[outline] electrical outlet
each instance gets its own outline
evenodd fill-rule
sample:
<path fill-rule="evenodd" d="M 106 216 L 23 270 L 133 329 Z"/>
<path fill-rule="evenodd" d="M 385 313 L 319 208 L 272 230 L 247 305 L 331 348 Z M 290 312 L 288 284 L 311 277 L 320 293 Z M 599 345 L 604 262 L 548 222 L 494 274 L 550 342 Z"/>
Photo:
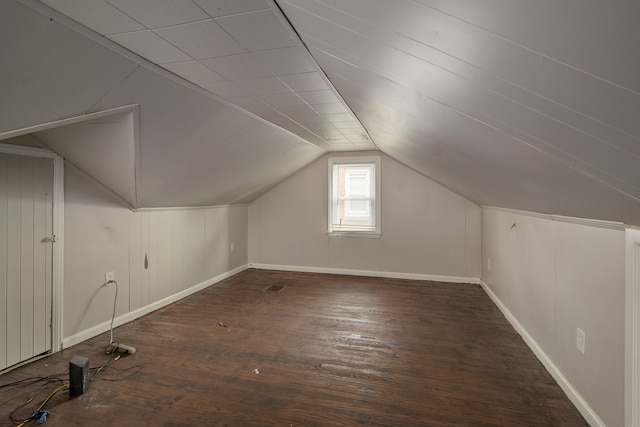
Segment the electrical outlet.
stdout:
<path fill-rule="evenodd" d="M 109 284 L 110 281 L 115 280 L 114 277 L 114 273 L 112 272 L 106 272 L 105 275 L 105 287 L 108 283 Z"/>
<path fill-rule="evenodd" d="M 230 243 L 230 251 L 232 254 L 235 250 L 235 245 L 232 241 L 232 243 Z"/>
<path fill-rule="evenodd" d="M 576 341 L 576 346 L 579 351 L 583 354 L 585 353 L 585 349 L 586 335 L 584 331 L 583 331 L 579 328 L 577 328 Z"/>

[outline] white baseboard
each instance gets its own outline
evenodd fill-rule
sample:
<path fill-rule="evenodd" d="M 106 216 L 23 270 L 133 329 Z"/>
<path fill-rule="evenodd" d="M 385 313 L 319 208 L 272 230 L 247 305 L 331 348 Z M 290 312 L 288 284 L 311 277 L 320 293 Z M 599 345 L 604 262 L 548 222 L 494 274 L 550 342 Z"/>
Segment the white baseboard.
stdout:
<path fill-rule="evenodd" d="M 489 297 L 497 306 L 516 331 L 521 335 L 525 342 L 530 348 L 563 390 L 570 400 L 576 407 L 590 425 L 594 427 L 606 427 L 605 423 L 601 420 L 584 399 L 570 383 L 533 338 L 489 287 L 486 283 L 480 280 L 480 284 Z"/>
<path fill-rule="evenodd" d="M 215 284 L 247 269 L 250 265 L 246 264 L 193 286 L 189 288 L 145 306 L 119 316 L 114 319 L 114 328 L 134 320 L 161 308 L 186 297 Z M 69 337 L 63 338 L 62 347 L 64 349 L 70 347 L 100 334 L 109 330 L 111 321 L 107 321 L 78 333 Z"/>
<path fill-rule="evenodd" d="M 323 267 L 299 266 L 249 263 L 249 268 L 272 270 L 333 274 L 348 275 L 371 277 L 394 278 L 400 279 L 419 280 L 471 284 L 480 284 L 480 278 L 453 276 L 433 275 L 410 273 L 394 272 L 333 268 Z"/>

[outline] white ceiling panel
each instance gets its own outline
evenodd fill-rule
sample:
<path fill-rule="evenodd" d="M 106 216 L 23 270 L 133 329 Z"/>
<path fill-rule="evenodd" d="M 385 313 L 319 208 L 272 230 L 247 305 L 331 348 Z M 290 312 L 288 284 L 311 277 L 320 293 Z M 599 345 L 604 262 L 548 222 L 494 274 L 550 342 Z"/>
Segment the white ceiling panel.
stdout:
<path fill-rule="evenodd" d="M 370 50 L 390 44 L 400 51 L 405 49 L 404 45 L 410 41 L 416 41 L 424 45 L 431 46 L 453 57 L 488 71 L 492 74 L 575 110 L 628 132 L 636 133 L 640 132 L 640 124 L 630 119 L 639 113 L 637 95 L 602 79 L 526 48 L 448 15 L 409 1 L 404 1 L 393 4 L 378 0 L 368 3 L 370 7 L 362 8 L 355 2 L 343 2 L 329 0 L 325 2 L 306 1 L 296 2 L 296 5 L 305 4 L 319 16 L 330 16 L 331 22 L 357 24 L 358 30 L 370 37 L 377 37 L 377 43 L 373 45 L 364 39 Z M 330 35 L 326 30 L 327 19 L 313 18 L 313 25 L 307 25 L 308 31 L 335 39 L 343 28 L 352 28 L 334 26 Z M 332 41 L 332 45 L 354 52 L 358 50 L 350 48 L 357 39 L 347 36 L 340 39 L 340 44 Z M 403 35 L 406 40 L 399 41 L 395 34 Z M 382 62 L 379 55 L 374 61 Z M 331 4 L 332 8 L 326 7 L 324 3 Z M 362 21 L 372 23 L 367 26 Z"/>
<path fill-rule="evenodd" d="M 183 61 L 187 61 L 193 59 L 188 55 L 149 30 L 112 35 L 108 36 L 113 41 L 153 62 L 162 63 L 167 63 Z"/>
<path fill-rule="evenodd" d="M 298 42 L 291 30 L 283 25 L 283 23 L 271 9 L 219 18 L 215 19 L 229 34 L 243 46 L 250 51 L 254 52 L 266 50 L 297 46 Z"/>
<path fill-rule="evenodd" d="M 106 0 L 111 4 L 138 22 L 142 23 L 145 27 L 151 29 L 186 23 L 206 19 L 209 17 L 201 8 L 191 1 L 179 0 Z"/>
<path fill-rule="evenodd" d="M 14 1 L 1 1 L 0 6 L 0 17 L 2 24 L 0 28 L 1 58 L 0 69 L 6 79 L 6 74 L 18 69 L 28 57 L 48 39 L 54 32 L 60 29 L 58 23 L 50 21 L 47 17 L 31 12 L 28 8 Z M 20 31 L 26 28 L 30 31 Z"/>
<path fill-rule="evenodd" d="M 259 98 L 270 105 L 278 107 L 281 106 L 293 106 L 306 105 L 305 101 L 296 94 L 294 93 L 285 93 L 281 94 L 265 95 Z"/>
<path fill-rule="evenodd" d="M 203 59 L 236 54 L 245 52 L 245 49 L 231 37 L 212 19 L 164 28 L 155 30 L 157 34 L 195 59 Z"/>
<path fill-rule="evenodd" d="M 44 3 L 58 10 L 71 18 L 88 27 L 93 29 L 101 34 L 108 35 L 133 31 L 144 30 L 144 26 L 104 0 L 40 0 Z"/>
<path fill-rule="evenodd" d="M 308 105 L 302 104 L 303 105 L 274 106 L 274 108 L 292 119 L 296 121 L 298 117 L 304 117 L 308 115 L 312 115 L 317 113 Z"/>
<path fill-rule="evenodd" d="M 502 126 L 490 126 L 473 116 L 424 96 L 416 96 L 412 89 L 394 84 L 387 79 L 341 67 L 341 78 L 333 80 L 342 94 L 353 102 L 352 106 L 382 150 L 419 171 L 426 174 L 480 203 L 537 211 L 552 212 L 573 216 L 585 216 L 613 220 L 617 208 L 603 208 L 591 192 L 591 187 L 603 197 L 618 207 L 626 206 L 626 219 L 637 221 L 629 208 L 635 204 L 624 190 L 628 189 L 609 184 L 565 162 L 558 156 L 550 155 L 536 148 L 531 139 L 520 139 Z M 546 186 L 565 187 L 554 195 L 545 196 Z M 379 118 L 390 114 L 396 115 L 393 122 Z M 505 182 L 504 176 L 517 176 L 514 181 Z M 535 166 L 530 167 L 533 158 L 541 159 Z M 378 87 L 376 92 L 366 91 L 371 86 Z M 329 68 L 341 66 L 324 62 Z M 567 194 L 571 194 L 571 203 L 567 203 Z M 518 165 L 517 158 L 527 159 Z M 640 176 L 636 173 L 635 182 L 639 182 Z M 400 101 L 406 102 L 397 108 Z"/>
<path fill-rule="evenodd" d="M 560 2 L 545 0 L 533 2 L 515 2 L 507 0 L 489 0 L 481 2 L 465 0 L 458 1 L 436 0 L 418 0 L 420 3 L 496 34 L 509 41 L 588 72 L 605 80 L 618 83 L 636 92 L 640 92 L 640 82 L 637 77 L 640 73 L 640 62 L 636 56 L 628 53 L 640 50 L 640 42 L 637 36 L 637 18 L 640 14 L 640 3 L 632 1 L 604 2 L 595 0 L 571 0 Z M 606 36 L 599 30 L 606 28 Z"/>
<path fill-rule="evenodd" d="M 219 81 L 221 82 L 201 83 L 200 82 L 199 86 L 223 98 L 233 98 L 244 97 L 252 95 L 252 93 L 246 89 L 240 87 L 229 81 Z"/>
<path fill-rule="evenodd" d="M 315 91 L 303 92 L 305 91 L 298 92 L 298 95 L 303 99 L 310 104 L 336 103 L 340 102 L 334 93 L 330 90 L 317 90 Z"/>
<path fill-rule="evenodd" d="M 313 64 L 307 51 L 300 47 L 297 46 L 257 52 L 253 53 L 254 57 L 265 67 L 273 73 L 277 75 L 312 72 L 317 70 Z"/>
<path fill-rule="evenodd" d="M 76 33 L 22 5 L 12 2 L 0 2 L 0 52 L 3 52 L 0 68 L 0 91 L 2 98 L 0 105 L 0 133 L 84 114 L 118 82 L 135 70 L 138 65 L 107 49 L 98 49 L 94 43 Z M 14 46 L 20 47 L 20 51 L 15 51 Z"/>
<path fill-rule="evenodd" d="M 280 81 L 277 77 L 272 76 L 270 77 L 264 77 L 249 79 L 237 80 L 233 82 L 235 84 L 249 93 L 257 96 L 279 94 L 292 93 L 290 89 Z"/>
<path fill-rule="evenodd" d="M 354 120 L 352 115 L 348 113 L 331 113 L 327 114 L 323 114 L 323 116 L 327 121 L 331 123 L 344 122 L 353 122 Z"/>
<path fill-rule="evenodd" d="M 204 83 L 224 81 L 224 77 L 216 73 L 198 61 L 193 60 L 189 61 L 164 64 L 164 68 L 187 80 L 197 84 Z"/>
<path fill-rule="evenodd" d="M 329 89 L 329 88 L 323 77 L 318 72 L 312 72 L 310 73 L 302 73 L 279 76 L 279 79 L 284 83 L 292 90 L 298 92 L 305 92 L 312 91 Z"/>
<path fill-rule="evenodd" d="M 270 8 L 269 7 L 265 0 L 193 0 L 212 17 L 218 17 L 237 14 L 266 9 Z"/>
<path fill-rule="evenodd" d="M 227 79 L 232 80 L 237 80 L 269 76 L 273 75 L 268 68 L 262 66 L 258 60 L 250 53 L 243 53 L 245 54 L 233 55 L 203 60 L 202 63 Z"/>
<path fill-rule="evenodd" d="M 140 4 L 131 5 L 116 1 L 119 8 L 126 11 L 129 15 L 119 12 L 123 25 L 138 17 L 151 31 L 146 30 L 110 35 L 111 40 L 166 69 L 184 80 L 227 100 L 240 98 L 238 106 L 264 118 L 264 104 L 258 97 L 282 96 L 282 100 L 270 99 L 266 103 L 281 109 L 283 114 L 290 115 L 321 114 L 309 108 L 306 101 L 294 94 L 298 91 L 313 91 L 324 90 L 332 94 L 334 90 L 273 1 L 203 1 L 196 3 L 185 0 L 185 9 L 176 11 L 176 2 L 164 1 L 147 15 L 145 10 L 150 4 L 145 0 Z M 282 127 L 305 138 L 314 144 L 318 138 L 314 135 L 307 135 L 306 130 L 300 130 L 296 120 L 282 119 L 282 114 L 278 113 L 272 122 L 274 126 Z M 286 96 L 300 107 L 295 113 L 283 102 Z M 206 17 L 193 11 L 192 6 L 196 6 L 208 12 Z M 333 97 L 324 96 L 329 102 L 342 103 L 335 93 Z M 84 21 L 89 25 L 99 17 L 94 16 Z M 344 103 L 342 109 L 330 111 L 350 112 Z M 238 41 L 245 43 L 250 53 Z M 257 98 L 251 100 L 245 99 L 252 96 Z M 148 69 L 150 64 L 142 62 Z M 102 3 L 110 7 L 111 3 Z"/>
<path fill-rule="evenodd" d="M 597 138 L 559 121 L 554 117 L 539 112 L 520 103 L 514 102 L 467 80 L 426 63 L 416 63 L 396 70 L 394 74 L 380 67 L 376 67 L 381 77 L 400 82 L 415 89 L 420 93 L 446 105 L 450 105 L 492 126 L 499 127 L 513 136 L 554 156 L 568 164 L 577 165 L 585 172 L 606 182 L 612 180 L 617 181 L 616 185 L 633 194 L 639 194 L 633 185 L 634 169 L 630 166 L 640 158 L 629 155 L 629 151 L 618 149 L 610 143 Z M 428 83 L 420 79 L 428 74 L 435 83 L 436 89 L 432 89 Z M 611 168 L 615 164 L 621 166 L 628 163 L 628 168 Z M 417 61 L 412 57 L 408 57 L 407 61 Z"/>
<path fill-rule="evenodd" d="M 305 125 L 305 126 L 313 124 L 325 126 L 326 125 L 332 125 L 328 122 L 326 120 L 322 115 L 316 114 L 311 114 L 307 115 L 298 115 L 297 120 L 300 123 Z"/>
<path fill-rule="evenodd" d="M 358 122 L 354 120 L 337 120 L 339 121 L 335 121 L 331 122 L 333 126 L 337 129 L 343 130 L 346 129 L 355 129 L 360 130 L 361 128 Z"/>
<path fill-rule="evenodd" d="M 332 125 L 324 123 L 325 124 L 319 123 L 309 125 L 305 125 L 305 128 L 309 129 L 309 130 L 322 138 L 326 140 L 333 137 L 338 138 L 342 138 L 343 136 L 339 130 L 334 128 Z"/>
<path fill-rule="evenodd" d="M 314 104 L 313 109 L 320 114 L 341 113 L 346 113 L 347 111 L 343 104 L 339 103 L 331 103 L 329 104 Z"/>

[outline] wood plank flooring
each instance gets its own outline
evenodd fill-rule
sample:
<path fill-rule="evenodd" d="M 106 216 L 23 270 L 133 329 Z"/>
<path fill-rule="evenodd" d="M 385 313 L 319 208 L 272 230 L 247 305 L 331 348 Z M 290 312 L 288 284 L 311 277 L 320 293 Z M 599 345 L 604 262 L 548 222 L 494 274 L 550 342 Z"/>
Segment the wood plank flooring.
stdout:
<path fill-rule="evenodd" d="M 97 374 L 85 395 L 71 399 L 66 391 L 57 394 L 46 407 L 50 412 L 46 426 L 176 426 L 181 425 L 278 426 L 584 426 L 588 425 L 545 369 L 479 286 L 473 285 L 256 270 L 248 270 L 203 291 L 114 330 L 116 340 L 135 346 L 138 352 L 125 356 Z M 0 386 L 18 379 L 64 373 L 73 354 L 89 357 L 91 367 L 97 367 L 112 357 L 102 354 L 108 333 L 0 376 Z M 10 425 L 9 412 L 25 401 L 31 392 L 43 384 L 18 389 L 0 388 L 0 426 Z M 42 386 L 33 402 L 15 415 L 25 417 L 56 385 Z M 285 285 L 280 292 L 264 291 L 269 285 Z"/>

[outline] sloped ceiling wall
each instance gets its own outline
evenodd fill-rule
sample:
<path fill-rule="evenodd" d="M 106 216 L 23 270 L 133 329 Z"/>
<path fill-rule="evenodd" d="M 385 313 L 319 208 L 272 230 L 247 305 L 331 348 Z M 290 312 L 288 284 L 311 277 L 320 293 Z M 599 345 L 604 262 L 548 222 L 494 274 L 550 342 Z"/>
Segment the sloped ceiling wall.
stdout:
<path fill-rule="evenodd" d="M 572 216 L 617 220 L 638 224 L 640 219 L 640 33 L 636 21 L 640 7 L 637 2 L 565 1 L 516 2 L 507 0 L 403 1 L 277 0 L 321 67 L 365 126 L 380 150 L 481 204 Z"/>
<path fill-rule="evenodd" d="M 31 134 L 37 140 L 45 146 L 78 167 L 87 174 L 120 196 L 129 207 L 133 207 L 137 205 L 135 170 L 136 149 L 135 132 L 136 118 L 135 110 L 111 115 L 86 121 L 73 125 L 61 126 Z"/>
<path fill-rule="evenodd" d="M 140 140 L 137 207 L 244 203 L 327 151 L 378 149 L 479 204 L 640 224 L 640 28 L 635 24 L 640 4 L 632 1 L 603 2 L 596 0 L 516 2 L 508 0 L 347 0 L 179 0 L 96 0 L 81 2 L 66 0 L 1 2 L 2 100 L 0 107 L 0 134 L 39 123 L 130 104 L 139 104 Z M 112 48 L 118 42 L 129 50 Z"/>
<path fill-rule="evenodd" d="M 293 134 L 174 81 L 60 24 L 49 17 L 15 1 L 0 2 L 0 48 L 2 59 L 0 86 L 3 96 L 0 105 L 0 138 L 16 130 L 85 114 L 134 104 L 139 106 L 139 168 L 136 172 L 137 199 L 133 207 L 188 206 L 201 206 L 245 203 L 318 157 L 326 151 Z M 129 174 L 127 159 L 106 159 L 88 143 L 82 148 L 83 131 L 78 127 L 57 132 L 69 137 L 69 142 L 61 152 L 73 159 L 85 159 L 78 167 L 91 176 L 91 162 L 110 161 L 109 167 L 113 174 Z M 126 200 L 131 199 L 106 179 L 101 182 Z M 49 141 L 55 131 L 46 131 L 33 136 Z M 55 146 L 62 147 L 65 142 L 56 137 Z M 116 147 L 119 136 L 117 130 L 112 136 Z M 102 135 L 101 140 L 108 140 L 108 136 Z"/>

